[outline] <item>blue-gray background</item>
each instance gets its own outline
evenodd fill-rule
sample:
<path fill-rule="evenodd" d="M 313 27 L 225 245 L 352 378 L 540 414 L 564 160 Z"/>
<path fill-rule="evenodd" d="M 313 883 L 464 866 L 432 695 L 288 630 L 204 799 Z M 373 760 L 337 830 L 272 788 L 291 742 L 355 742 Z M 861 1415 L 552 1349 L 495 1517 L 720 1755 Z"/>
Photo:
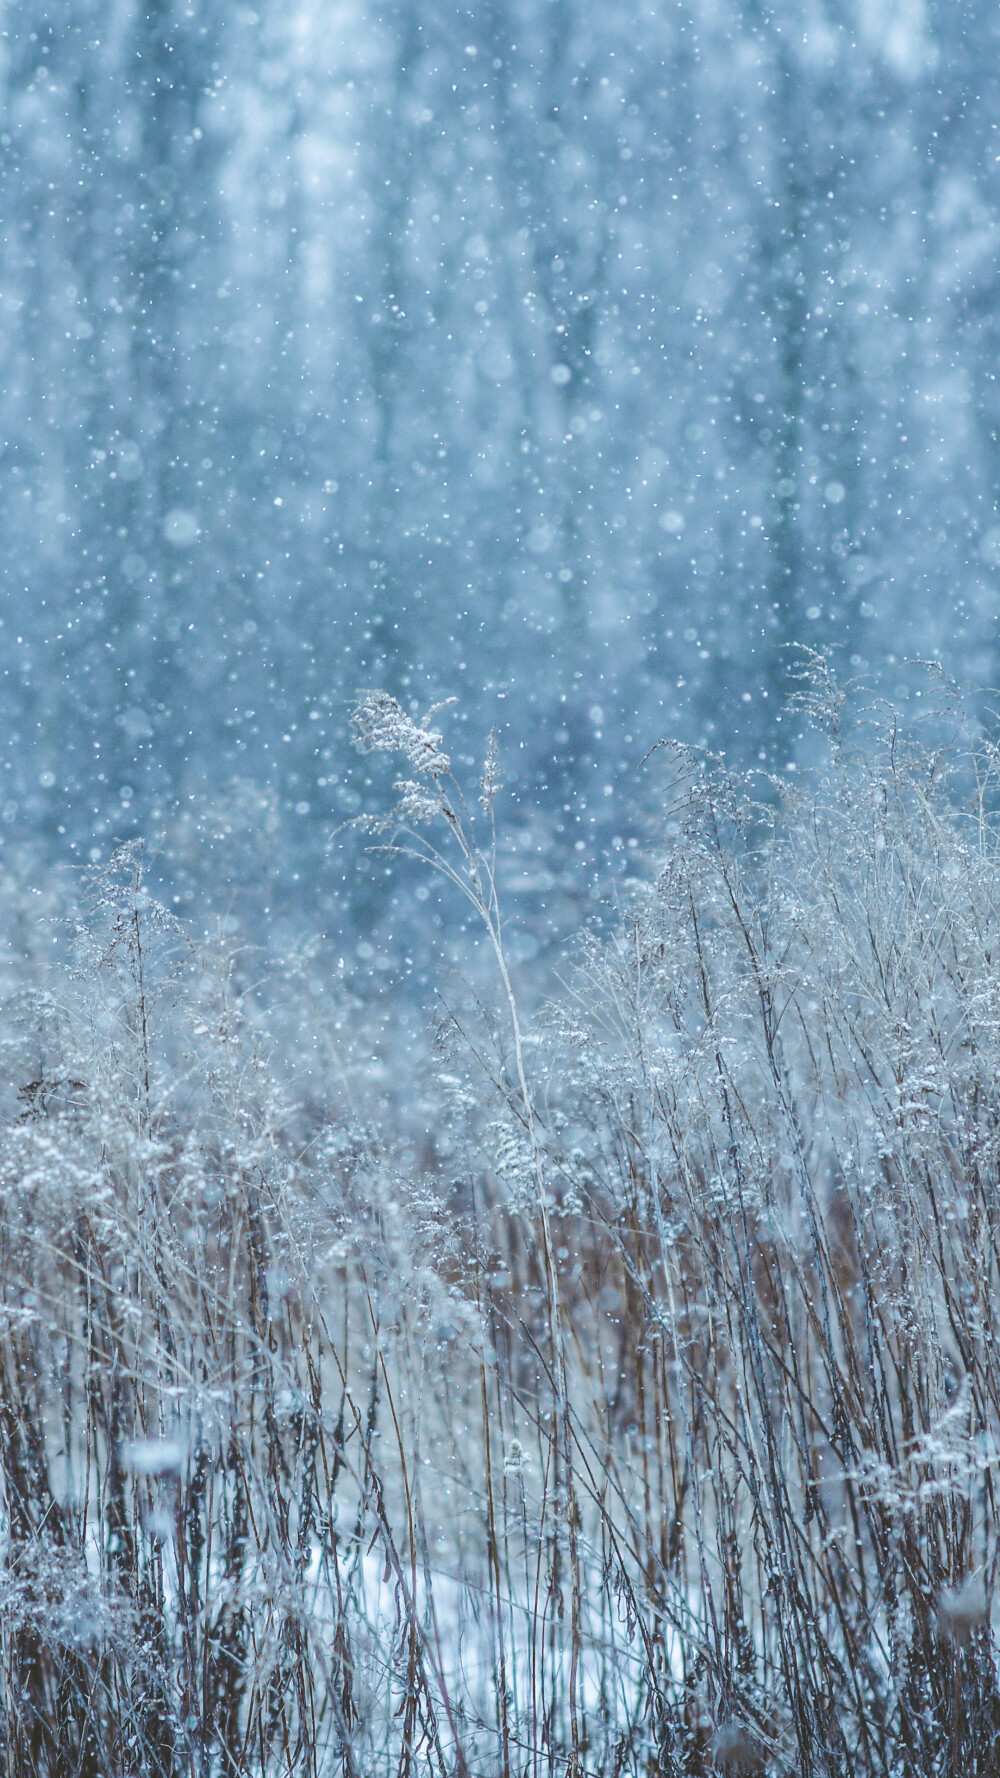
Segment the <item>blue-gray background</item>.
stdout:
<path fill-rule="evenodd" d="M 10 0 L 0 8 L 2 834 L 80 859 L 133 832 L 163 836 L 168 874 L 179 884 L 211 874 L 264 905 L 324 907 L 327 921 L 379 917 L 323 848 L 364 790 L 345 735 L 354 689 L 384 683 L 405 698 L 459 693 L 470 745 L 497 719 L 526 834 L 595 832 L 622 849 L 639 758 L 657 737 L 671 733 L 785 770 L 799 743 L 785 713 L 790 642 L 835 646 L 845 671 L 870 670 L 902 698 L 914 680 L 906 658 L 935 656 L 973 685 L 996 680 L 1000 544 L 997 354 L 1000 251 L 1000 14 L 994 0 L 601 0 L 259 1 L 254 7 L 208 0 Z"/>

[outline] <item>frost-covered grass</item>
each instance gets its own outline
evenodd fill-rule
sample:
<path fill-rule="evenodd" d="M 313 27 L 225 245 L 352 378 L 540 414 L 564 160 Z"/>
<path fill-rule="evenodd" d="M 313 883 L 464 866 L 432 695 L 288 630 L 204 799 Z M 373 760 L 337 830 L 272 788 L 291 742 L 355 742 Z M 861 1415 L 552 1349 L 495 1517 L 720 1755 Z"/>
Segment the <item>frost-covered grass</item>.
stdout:
<path fill-rule="evenodd" d="M 926 741 L 869 711 L 852 722 L 818 662 L 806 699 L 829 732 L 825 761 L 794 793 L 763 801 L 689 753 L 672 754 L 660 852 L 607 937 L 581 935 L 544 1014 L 523 1018 L 493 878 L 499 768 L 492 746 L 477 793 L 463 800 L 440 734 L 380 698 L 359 707 L 358 738 L 372 751 L 402 750 L 411 771 L 380 841 L 448 873 L 483 927 L 498 993 L 453 994 L 423 1057 L 407 1057 L 415 1114 L 391 1130 L 365 1109 L 364 1057 L 339 1038 L 305 1097 L 267 1032 L 296 1025 L 231 941 L 199 944 L 146 893 L 139 850 L 128 847 L 92 879 L 78 909 L 74 968 L 27 959 L 7 998 L 5 1068 L 20 1097 L 8 1105 L 0 1180 L 0 1704 L 6 1773 L 456 1775 L 773 1773 L 905 1775 L 992 1772 L 1000 1709 L 993 1635 L 1000 1449 L 1000 867 L 996 753 L 938 707 Z"/>

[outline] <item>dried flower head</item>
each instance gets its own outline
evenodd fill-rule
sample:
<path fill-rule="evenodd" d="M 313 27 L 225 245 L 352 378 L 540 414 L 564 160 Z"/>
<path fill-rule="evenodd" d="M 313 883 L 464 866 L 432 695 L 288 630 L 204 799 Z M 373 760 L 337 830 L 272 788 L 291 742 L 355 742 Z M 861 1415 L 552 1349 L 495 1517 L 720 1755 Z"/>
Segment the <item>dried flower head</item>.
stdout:
<path fill-rule="evenodd" d="M 428 726 L 432 711 L 422 724 L 410 716 L 395 697 L 384 691 L 376 690 L 362 694 L 351 718 L 357 748 L 363 752 L 403 752 L 416 771 L 432 777 L 444 776 L 450 772 L 450 759 L 441 747 L 442 735 Z"/>

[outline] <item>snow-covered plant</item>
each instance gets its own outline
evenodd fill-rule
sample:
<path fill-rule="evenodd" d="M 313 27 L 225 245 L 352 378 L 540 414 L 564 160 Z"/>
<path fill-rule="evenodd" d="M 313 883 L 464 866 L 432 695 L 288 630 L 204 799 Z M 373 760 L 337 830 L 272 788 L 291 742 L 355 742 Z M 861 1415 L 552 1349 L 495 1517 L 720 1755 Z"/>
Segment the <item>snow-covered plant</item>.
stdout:
<path fill-rule="evenodd" d="M 417 869 L 435 868 L 477 913 L 500 984 L 500 1013 L 475 1023 L 453 1007 L 420 1057 L 376 1033 L 397 1079 L 397 1128 L 364 1114 L 371 1053 L 337 1054 L 332 1028 L 301 1067 L 297 961 L 269 986 L 251 985 L 236 936 L 199 939 L 154 908 L 136 848 L 114 858 L 81 899 L 76 965 L 12 968 L 2 1050 L 10 1079 L 0 1174 L 0 1728 L 10 1773 L 337 1774 L 337 1778 L 540 1778 L 542 1772 L 676 1778 L 718 1770 L 892 1778 L 992 1771 L 1000 1717 L 995 1638 L 1000 1442 L 1000 759 L 988 738 L 964 731 L 951 693 L 906 733 L 892 711 L 860 710 L 816 661 L 801 706 L 831 737 L 820 764 L 793 787 L 741 782 L 691 752 L 671 752 L 661 841 L 604 932 L 586 932 L 554 973 L 551 1003 L 529 1024 L 508 957 L 497 882 L 499 761 L 492 741 L 475 793 L 466 796 L 432 712 L 418 722 L 383 693 L 361 702 L 358 740 L 407 761 L 392 814 L 373 811 L 380 843 Z M 322 953 L 302 941 L 308 978 Z"/>

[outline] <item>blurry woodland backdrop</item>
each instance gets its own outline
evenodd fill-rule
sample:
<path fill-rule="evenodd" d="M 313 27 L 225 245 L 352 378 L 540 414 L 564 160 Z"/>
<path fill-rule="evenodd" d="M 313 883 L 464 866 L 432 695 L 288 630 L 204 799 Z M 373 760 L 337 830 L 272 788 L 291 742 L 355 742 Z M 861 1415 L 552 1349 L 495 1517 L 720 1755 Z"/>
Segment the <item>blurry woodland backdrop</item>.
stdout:
<path fill-rule="evenodd" d="M 788 642 L 831 645 L 908 692 L 907 657 L 940 655 L 964 681 L 995 681 L 1000 544 L 997 360 L 1000 20 L 990 0 L 649 0 L 486 0 L 472 7 L 413 0 L 215 6 L 207 0 L 10 0 L 0 8 L 0 354 L 3 832 L 43 839 L 54 856 L 165 829 L 171 878 L 273 879 L 261 903 L 338 912 L 346 883 L 319 866 L 329 823 L 358 806 L 345 741 L 349 697 L 372 684 L 420 698 L 457 691 L 476 734 L 500 721 L 536 826 L 601 829 L 648 746 L 664 734 L 725 749 L 735 763 L 794 761 L 798 734 L 783 711 Z M 218 825 L 281 834 L 266 862 L 218 841 Z M 352 884 L 349 922 L 380 916 Z"/>

